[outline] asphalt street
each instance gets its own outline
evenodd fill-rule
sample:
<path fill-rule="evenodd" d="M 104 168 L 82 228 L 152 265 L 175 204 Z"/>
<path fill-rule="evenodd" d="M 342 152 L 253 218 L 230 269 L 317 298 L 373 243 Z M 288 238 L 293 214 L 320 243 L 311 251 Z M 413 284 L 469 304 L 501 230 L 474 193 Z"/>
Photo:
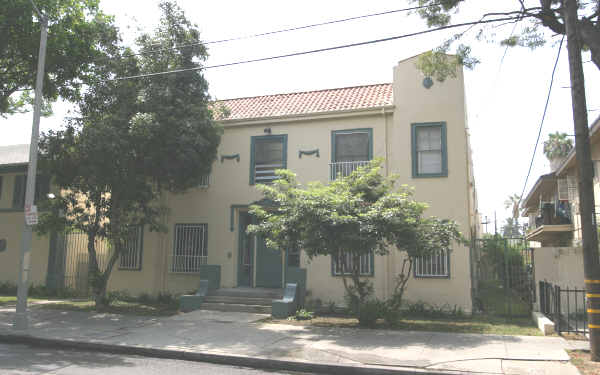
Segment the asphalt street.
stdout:
<path fill-rule="evenodd" d="M 278 372 L 212 364 L 177 360 L 95 353 L 34 347 L 22 345 L 10 345 L 0 344 L 0 374 L 5 375 L 39 374 L 68 375 L 90 374 L 133 375 L 144 375 L 193 374 L 253 375 L 295 374 L 300 375 L 300 373 Z"/>

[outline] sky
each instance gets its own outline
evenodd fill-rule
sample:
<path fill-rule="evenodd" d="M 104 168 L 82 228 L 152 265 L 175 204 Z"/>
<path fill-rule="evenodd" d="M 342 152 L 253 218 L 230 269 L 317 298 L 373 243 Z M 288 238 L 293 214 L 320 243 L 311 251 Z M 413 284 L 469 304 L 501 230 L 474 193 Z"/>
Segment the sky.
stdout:
<path fill-rule="evenodd" d="M 513 24 L 488 27 L 485 34 L 489 40 L 476 40 L 477 27 L 463 36 L 462 43 L 472 45 L 474 55 L 481 61 L 473 70 L 465 70 L 467 113 L 481 217 L 492 219 L 497 211 L 498 228 L 510 213 L 502 204 L 510 194 L 520 194 L 523 189 L 540 124 L 560 38 L 549 34 L 549 43 L 533 51 L 523 48 L 504 49 L 497 41 L 512 34 Z M 399 61 L 434 48 L 460 29 L 455 29 L 387 42 L 329 52 L 206 70 L 205 74 L 212 98 L 223 99 L 388 82 L 392 82 L 392 68 Z M 300 2 L 265 0 L 244 1 L 224 0 L 215 1 L 177 0 L 189 19 L 197 24 L 204 41 L 213 41 L 404 8 L 411 5 L 404 0 L 332 0 L 328 1 L 306 0 Z M 427 29 L 425 22 L 415 14 L 399 12 L 385 15 L 256 38 L 249 38 L 226 43 L 208 45 L 209 57 L 207 66 L 389 37 Z M 566 41 L 561 54 L 540 141 L 526 188 L 525 195 L 540 175 L 549 172 L 549 164 L 542 152 L 542 143 L 551 132 L 559 131 L 574 135 L 571 107 Z M 133 45 L 136 36 L 145 31 L 152 31 L 159 19 L 158 0 L 100 0 L 100 7 L 105 13 L 114 15 L 125 44 Z M 32 117 L 31 113 L 0 119 L 0 145 L 30 143 Z M 516 10 L 519 1 L 469 0 L 453 18 L 453 23 L 478 20 L 485 12 Z M 589 112 L 590 125 L 600 114 L 600 89 L 600 71 L 590 62 L 584 65 L 588 108 L 598 110 Z M 54 105 L 54 115 L 41 120 L 41 131 L 58 128 L 71 109 L 70 104 L 59 102 Z M 589 54 L 584 52 L 583 61 L 590 61 Z M 536 0 L 528 0 L 529 4 L 535 5 Z"/>

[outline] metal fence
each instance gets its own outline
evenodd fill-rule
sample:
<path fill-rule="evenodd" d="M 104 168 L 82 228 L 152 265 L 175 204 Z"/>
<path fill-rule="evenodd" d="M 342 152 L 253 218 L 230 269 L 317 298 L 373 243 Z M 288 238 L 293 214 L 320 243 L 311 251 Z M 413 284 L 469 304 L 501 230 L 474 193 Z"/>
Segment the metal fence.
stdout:
<path fill-rule="evenodd" d="M 570 333 L 585 334 L 589 333 L 586 310 L 587 302 L 585 293 L 585 289 L 569 288 L 563 288 L 545 281 L 539 281 L 540 311 L 554 322 L 556 332 L 561 333 L 565 332 Z"/>
<path fill-rule="evenodd" d="M 523 316 L 529 316 L 532 309 L 533 302 L 536 301 L 534 267 L 534 254 L 532 249 L 527 246 L 527 242 L 522 238 L 506 238 L 499 236 L 492 236 L 488 238 L 474 240 L 471 249 L 471 267 L 473 306 L 474 311 L 488 314 L 512 317 Z"/>
<path fill-rule="evenodd" d="M 59 244 L 62 248 L 61 252 L 64 257 L 64 278 L 60 286 L 81 296 L 88 296 L 90 292 L 89 289 L 89 264 L 88 243 L 87 234 L 80 232 L 73 232 L 63 236 Z M 107 240 L 97 240 L 95 244 L 95 248 L 97 255 L 98 266 L 102 272 L 105 268 L 110 254 L 110 246 Z"/>

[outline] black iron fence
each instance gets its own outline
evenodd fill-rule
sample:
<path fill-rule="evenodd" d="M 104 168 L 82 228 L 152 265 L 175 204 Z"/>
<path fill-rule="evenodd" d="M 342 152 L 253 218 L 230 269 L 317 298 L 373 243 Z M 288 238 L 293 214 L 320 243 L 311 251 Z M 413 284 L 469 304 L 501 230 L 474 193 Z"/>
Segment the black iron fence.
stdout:
<path fill-rule="evenodd" d="M 539 281 L 539 293 L 540 311 L 554 322 L 556 333 L 564 333 L 562 332 L 570 333 L 585 334 L 589 333 L 586 310 L 587 303 L 585 293 L 585 289 L 569 288 L 563 288 L 545 281 Z"/>

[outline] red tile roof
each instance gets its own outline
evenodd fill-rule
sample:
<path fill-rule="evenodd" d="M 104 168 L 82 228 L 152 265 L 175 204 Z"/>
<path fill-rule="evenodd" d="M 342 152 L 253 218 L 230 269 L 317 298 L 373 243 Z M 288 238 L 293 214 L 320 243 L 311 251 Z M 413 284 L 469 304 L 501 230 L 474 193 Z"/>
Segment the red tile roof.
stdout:
<path fill-rule="evenodd" d="M 393 100 L 393 92 L 391 83 L 371 85 L 291 93 L 232 99 L 218 101 L 217 106 L 224 105 L 228 116 L 224 117 L 221 111 L 217 111 L 216 120 L 236 120 L 319 113 L 324 112 L 339 111 L 372 108 L 391 105 Z"/>

